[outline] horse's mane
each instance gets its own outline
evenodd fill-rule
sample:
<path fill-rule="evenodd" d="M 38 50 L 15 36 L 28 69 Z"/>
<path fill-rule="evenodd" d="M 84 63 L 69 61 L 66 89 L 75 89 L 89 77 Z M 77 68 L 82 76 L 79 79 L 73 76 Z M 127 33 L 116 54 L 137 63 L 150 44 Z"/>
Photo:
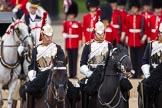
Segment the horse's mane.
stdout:
<path fill-rule="evenodd" d="M 117 46 L 117 50 L 118 48 L 119 52 L 123 52 L 128 54 L 128 52 L 127 48 L 123 46 L 120 44 Z"/>

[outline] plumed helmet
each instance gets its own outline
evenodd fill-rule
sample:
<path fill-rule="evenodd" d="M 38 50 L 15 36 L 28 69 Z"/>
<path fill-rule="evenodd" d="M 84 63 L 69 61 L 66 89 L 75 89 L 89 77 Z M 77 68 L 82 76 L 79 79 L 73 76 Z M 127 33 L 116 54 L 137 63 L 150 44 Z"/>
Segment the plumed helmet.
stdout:
<path fill-rule="evenodd" d="M 140 8 L 140 0 L 129 0 L 129 8 L 130 10 L 133 6 L 139 8 Z"/>
<path fill-rule="evenodd" d="M 162 21 L 159 26 L 159 31 L 162 32 Z"/>
<path fill-rule="evenodd" d="M 140 4 L 141 2 L 141 6 L 147 5 L 151 5 L 151 0 L 141 0 Z"/>
<path fill-rule="evenodd" d="M 86 4 L 88 11 L 90 7 L 98 7 L 100 3 L 99 0 L 87 0 L 86 3 Z"/>
<path fill-rule="evenodd" d="M 100 15 L 101 20 L 107 20 L 111 21 L 112 13 L 112 8 L 109 3 L 105 3 L 100 5 L 101 13 L 101 17 Z"/>
<path fill-rule="evenodd" d="M 72 1 L 72 3 L 69 7 L 66 13 L 66 15 L 70 14 L 74 14 L 75 16 L 75 18 L 78 14 L 78 6 L 76 2 Z"/>
<path fill-rule="evenodd" d="M 117 0 L 107 0 L 107 2 L 112 3 L 117 3 Z"/>
<path fill-rule="evenodd" d="M 117 4 L 120 5 L 126 5 L 127 1 L 128 0 L 117 0 Z"/>
<path fill-rule="evenodd" d="M 47 24 L 45 24 L 42 29 L 42 33 L 46 35 L 51 37 L 52 35 L 53 37 L 53 29 L 51 25 Z"/>
<path fill-rule="evenodd" d="M 152 7 L 153 9 L 157 8 L 161 8 L 162 4 L 162 0 L 152 0 Z"/>
<path fill-rule="evenodd" d="M 30 7 L 34 8 L 38 8 L 38 5 L 40 1 L 38 0 L 32 0 L 31 3 Z"/>
<path fill-rule="evenodd" d="M 95 25 L 95 32 L 100 34 L 104 33 L 105 29 L 105 27 L 103 23 L 99 20 Z"/>

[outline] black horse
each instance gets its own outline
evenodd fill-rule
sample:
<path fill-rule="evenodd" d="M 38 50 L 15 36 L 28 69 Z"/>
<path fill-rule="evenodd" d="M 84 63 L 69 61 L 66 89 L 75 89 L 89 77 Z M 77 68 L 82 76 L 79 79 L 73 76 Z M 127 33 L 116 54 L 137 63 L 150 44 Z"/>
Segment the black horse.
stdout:
<path fill-rule="evenodd" d="M 48 70 L 50 71 L 48 77 L 48 78 L 45 84 L 45 87 L 43 88 L 42 95 L 37 98 L 34 98 L 34 104 L 34 108 L 65 108 L 65 105 L 68 108 L 70 107 L 68 100 L 66 100 L 67 89 L 67 85 L 68 79 L 66 63 L 61 61 L 54 61 L 54 64 L 52 68 Z M 23 99 L 21 108 L 30 108 L 30 105 L 33 108 L 33 105 L 31 105 L 32 102 L 30 102 L 31 97 L 28 96 L 27 100 L 25 102 Z"/>
<path fill-rule="evenodd" d="M 113 49 L 110 51 L 110 55 L 106 65 L 105 70 L 103 81 L 100 86 L 98 92 L 98 108 L 127 108 L 129 107 L 128 100 L 129 99 L 128 97 L 124 97 L 123 93 L 125 93 L 122 91 L 126 91 L 128 94 L 128 92 L 132 87 L 131 83 L 127 80 L 129 79 L 123 77 L 122 75 L 126 75 L 126 72 L 130 72 L 132 67 L 132 65 L 130 59 L 128 55 L 128 50 L 124 47 L 120 45 L 118 45 L 118 47 Z"/>
<path fill-rule="evenodd" d="M 158 67 L 150 72 L 150 74 L 151 74 L 149 78 L 142 80 L 143 81 L 139 83 L 138 90 L 138 104 L 139 108 L 162 108 L 162 101 L 161 103 L 162 97 L 162 62 Z"/>

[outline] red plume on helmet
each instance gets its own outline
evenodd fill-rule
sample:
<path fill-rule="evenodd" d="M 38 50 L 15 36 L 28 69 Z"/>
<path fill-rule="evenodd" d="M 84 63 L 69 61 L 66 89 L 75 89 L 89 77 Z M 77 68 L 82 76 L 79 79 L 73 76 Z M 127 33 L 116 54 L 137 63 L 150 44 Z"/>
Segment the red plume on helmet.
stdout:
<path fill-rule="evenodd" d="M 49 13 L 45 12 L 43 14 L 42 20 L 41 31 L 43 27 L 46 23 L 47 15 Z M 42 34 L 40 34 L 39 42 L 40 41 L 42 41 Z"/>

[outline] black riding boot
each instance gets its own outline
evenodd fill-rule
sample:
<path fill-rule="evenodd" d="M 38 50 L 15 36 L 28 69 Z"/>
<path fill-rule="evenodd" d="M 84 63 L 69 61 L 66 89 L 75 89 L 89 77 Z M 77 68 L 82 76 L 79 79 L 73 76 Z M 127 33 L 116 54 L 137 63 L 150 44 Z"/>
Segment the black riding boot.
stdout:
<path fill-rule="evenodd" d="M 20 73 L 18 77 L 20 78 L 18 79 L 25 80 L 26 80 L 26 75 L 25 75 L 23 66 L 24 58 L 23 53 L 21 57 L 20 55 L 20 59 L 21 69 Z"/>

